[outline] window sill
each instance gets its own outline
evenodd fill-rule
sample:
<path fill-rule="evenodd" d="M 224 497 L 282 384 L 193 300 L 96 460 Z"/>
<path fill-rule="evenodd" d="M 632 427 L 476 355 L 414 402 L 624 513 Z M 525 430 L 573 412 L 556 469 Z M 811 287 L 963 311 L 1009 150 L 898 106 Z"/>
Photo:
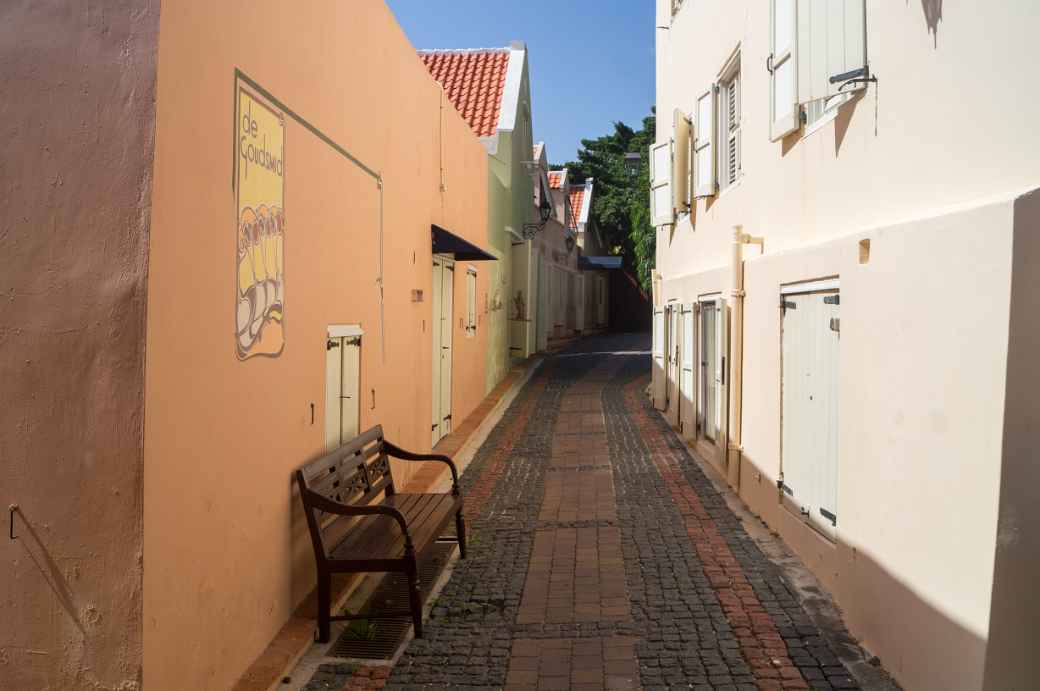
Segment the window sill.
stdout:
<path fill-rule="evenodd" d="M 716 195 L 716 199 L 720 199 L 742 185 L 745 176 L 742 171 L 736 181 L 721 189 Z"/>

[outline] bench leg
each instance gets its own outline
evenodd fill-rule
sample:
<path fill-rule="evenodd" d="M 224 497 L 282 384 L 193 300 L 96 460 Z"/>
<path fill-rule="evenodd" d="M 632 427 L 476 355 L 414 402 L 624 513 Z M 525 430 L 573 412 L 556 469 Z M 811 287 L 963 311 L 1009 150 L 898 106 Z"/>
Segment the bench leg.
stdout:
<path fill-rule="evenodd" d="M 465 560 L 466 557 L 466 542 L 465 525 L 463 513 L 460 509 L 456 514 L 456 523 L 458 543 L 460 552 L 460 557 Z"/>
<path fill-rule="evenodd" d="M 422 611 L 421 586 L 419 578 L 415 555 L 414 553 L 410 555 L 407 567 L 407 573 L 409 592 L 410 607 L 412 615 L 415 637 L 422 638 Z"/>
<path fill-rule="evenodd" d="M 331 593 L 331 579 L 330 574 L 319 572 L 318 577 L 318 601 L 317 605 L 318 613 L 318 643 L 326 643 L 330 641 Z"/>

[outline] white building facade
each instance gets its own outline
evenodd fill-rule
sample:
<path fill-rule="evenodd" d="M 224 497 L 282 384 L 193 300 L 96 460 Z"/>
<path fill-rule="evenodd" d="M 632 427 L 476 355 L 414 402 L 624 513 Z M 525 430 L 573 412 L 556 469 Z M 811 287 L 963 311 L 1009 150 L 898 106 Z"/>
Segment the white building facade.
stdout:
<path fill-rule="evenodd" d="M 1040 106 L 1032 68 L 1040 64 L 1040 7 L 1024 0 L 989 3 L 895 2 L 876 0 L 657 0 L 657 144 L 651 151 L 653 216 L 658 227 L 654 306 L 654 401 L 692 446 L 799 555 L 834 595 L 853 633 L 907 689 L 1018 689 L 1035 682 L 1040 599 L 1025 585 L 1038 579 L 1040 510 L 1025 488 L 1040 486 L 1034 459 L 1039 442 L 1040 280 L 1033 278 L 1040 251 Z"/>

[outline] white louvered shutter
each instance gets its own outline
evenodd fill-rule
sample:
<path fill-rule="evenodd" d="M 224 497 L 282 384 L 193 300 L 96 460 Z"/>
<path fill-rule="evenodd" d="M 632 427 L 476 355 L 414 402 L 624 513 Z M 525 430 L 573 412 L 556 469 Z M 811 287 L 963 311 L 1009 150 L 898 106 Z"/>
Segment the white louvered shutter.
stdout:
<path fill-rule="evenodd" d="M 797 20 L 797 8 L 798 0 L 772 0 L 771 5 L 770 110 L 770 141 L 777 141 L 799 127 L 798 87 Z"/>
<path fill-rule="evenodd" d="M 674 220 L 674 209 L 673 188 L 671 179 L 672 169 L 672 141 L 668 141 L 650 146 L 651 209 L 653 226 L 670 225 Z"/>
<path fill-rule="evenodd" d="M 740 172 L 740 79 L 739 74 L 723 88 L 724 99 L 723 128 L 725 139 L 724 160 L 722 168 L 724 177 L 723 186 L 728 186 L 736 182 Z"/>
<path fill-rule="evenodd" d="M 798 71 L 798 86 L 799 102 L 803 104 L 836 95 L 844 82 L 852 76 L 866 76 L 866 45 L 865 0 L 799 0 L 797 15 Z M 846 86 L 840 93 L 845 93 L 864 88 L 863 82 Z"/>
<path fill-rule="evenodd" d="M 715 133 L 715 90 L 714 85 L 697 99 L 695 131 L 696 137 L 694 147 L 695 185 L 694 194 L 696 198 L 709 197 L 715 194 L 716 190 Z"/>

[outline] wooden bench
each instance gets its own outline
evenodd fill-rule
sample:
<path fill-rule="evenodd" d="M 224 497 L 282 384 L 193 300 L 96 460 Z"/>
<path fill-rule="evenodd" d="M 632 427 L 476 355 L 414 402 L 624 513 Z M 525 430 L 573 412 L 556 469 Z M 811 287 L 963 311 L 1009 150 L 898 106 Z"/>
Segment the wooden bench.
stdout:
<path fill-rule="evenodd" d="M 317 564 L 318 592 L 318 641 L 329 641 L 331 621 L 368 618 L 375 614 L 388 617 L 411 616 L 416 637 L 422 637 L 422 600 L 417 565 L 418 557 L 441 537 L 454 517 L 461 558 L 466 556 L 465 530 L 457 470 L 450 457 L 433 454 L 417 454 L 403 450 L 386 441 L 380 426 L 375 426 L 333 452 L 298 469 L 295 474 L 306 516 Z M 410 610 L 331 617 L 331 576 L 335 573 L 371 573 L 376 572 L 404 572 L 408 577 Z M 447 464 L 452 474 L 452 492 L 423 494 L 397 492 L 391 470 L 390 457 L 408 461 L 435 461 Z"/>

